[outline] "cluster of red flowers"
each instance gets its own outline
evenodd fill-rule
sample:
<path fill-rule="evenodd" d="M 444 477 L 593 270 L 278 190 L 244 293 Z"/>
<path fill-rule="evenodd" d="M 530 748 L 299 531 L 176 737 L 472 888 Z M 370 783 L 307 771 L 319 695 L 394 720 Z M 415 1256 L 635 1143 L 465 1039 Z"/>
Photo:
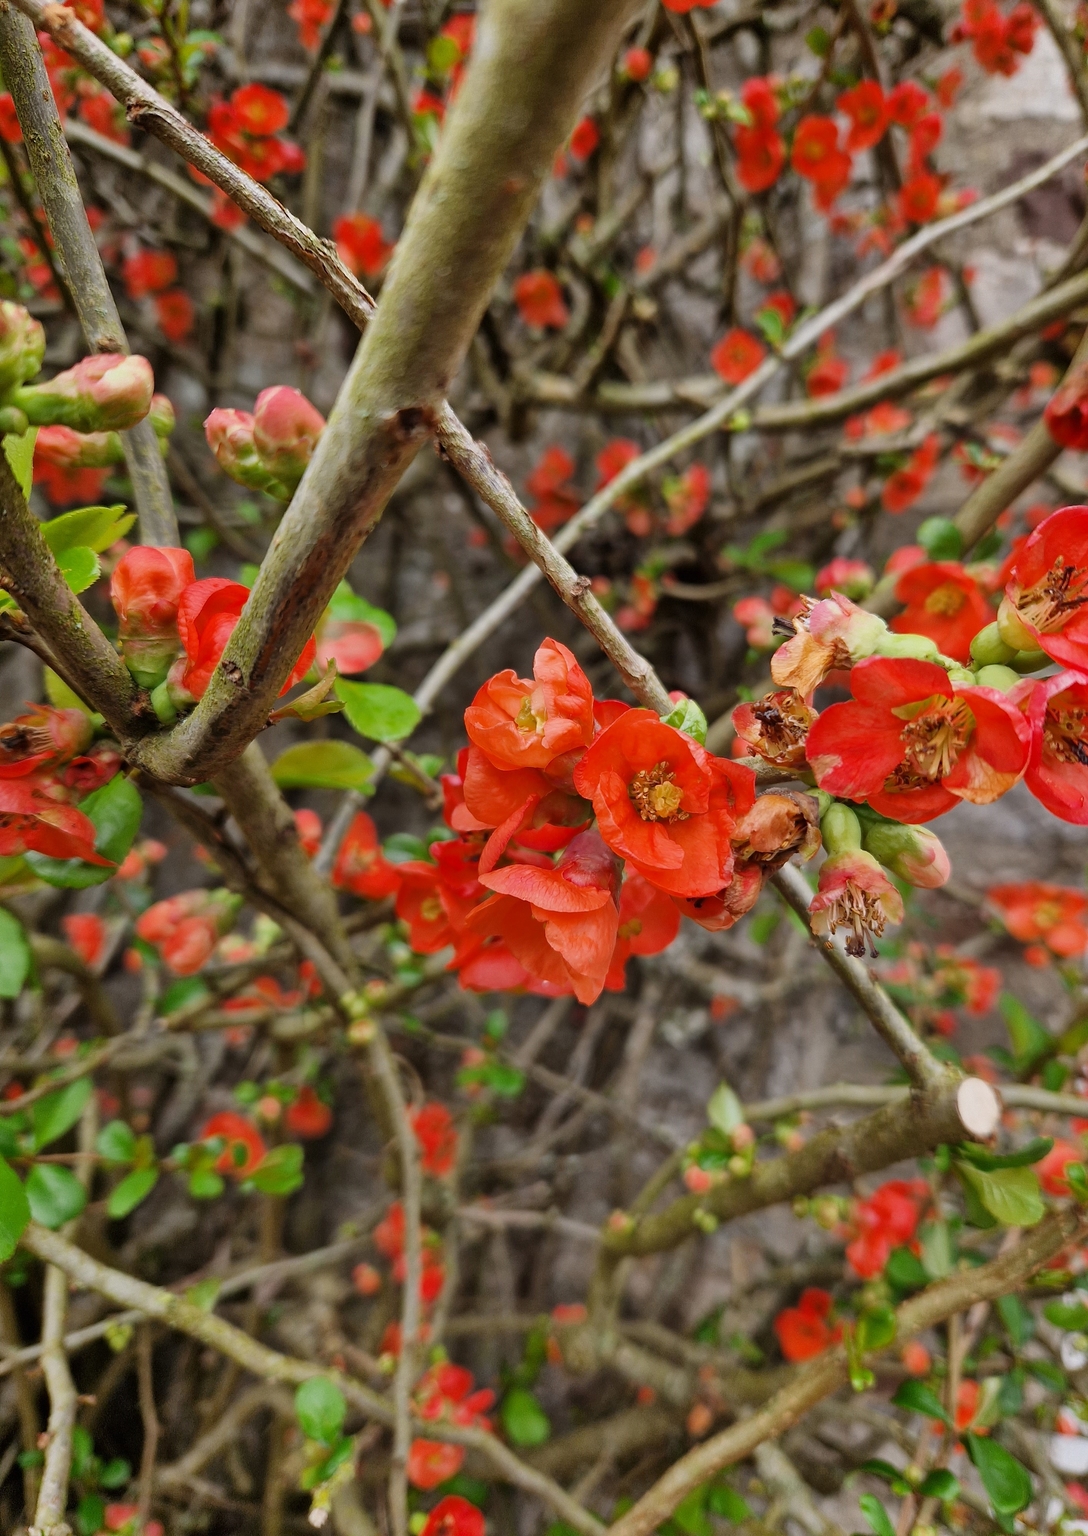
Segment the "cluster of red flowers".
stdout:
<path fill-rule="evenodd" d="M 110 596 L 119 620 L 121 653 L 138 684 L 152 690 L 166 689 L 166 697 L 155 699 L 156 708 L 170 719 L 175 708 L 201 699 L 248 599 L 249 588 L 220 577 L 196 580 L 192 557 L 187 550 L 171 547 L 139 546 L 129 550 L 118 563 L 111 577 Z M 315 641 L 310 638 L 284 686 L 284 692 L 304 675 L 315 660 Z"/>
<path fill-rule="evenodd" d="M 854 1200 L 846 1233 L 850 1237 L 845 1256 L 854 1271 L 861 1279 L 872 1279 L 882 1273 L 893 1249 L 910 1243 L 916 1232 L 921 1213 L 931 1194 L 925 1180 L 891 1180 L 882 1185 L 870 1197 Z"/>
<path fill-rule="evenodd" d="M 970 40 L 975 60 L 990 74 L 1013 75 L 1019 67 L 1020 58 L 1032 52 L 1036 30 L 1040 23 L 1036 10 L 1025 0 L 1020 0 L 1007 15 L 1002 13 L 995 0 L 965 0 L 961 14 L 950 35 L 952 42 Z"/>
<path fill-rule="evenodd" d="M 78 802 L 113 778 L 121 766 L 121 755 L 110 741 L 96 739 L 91 718 L 81 709 L 54 708 L 44 703 L 0 726 L 0 857 L 14 857 L 31 850 L 55 858 L 79 858 L 103 867 L 111 862 L 95 850 L 96 827 L 78 806 Z"/>
<path fill-rule="evenodd" d="M 970 1014 L 983 1015 L 991 1008 L 999 993 L 1002 979 L 999 969 L 984 966 L 969 956 L 958 955 L 950 945 L 938 945 L 932 952 L 923 944 L 911 942 L 901 956 L 881 969 L 882 979 L 900 1005 L 907 1009 L 913 1023 L 920 1029 L 929 1028 L 942 1035 L 951 1036 L 957 1028 L 956 1008 L 964 1007 Z"/>
<path fill-rule="evenodd" d="M 170 252 L 160 250 L 135 252 L 124 260 L 122 273 L 128 297 L 139 300 L 152 295 L 160 329 L 169 341 L 180 342 L 191 332 L 194 320 L 194 309 L 191 299 L 183 288 L 176 286 L 178 269 L 176 259 Z"/>
<path fill-rule="evenodd" d="M 995 885 L 987 893 L 987 900 L 1012 936 L 1026 945 L 1024 957 L 1029 963 L 1039 966 L 1049 965 L 1055 956 L 1060 960 L 1071 960 L 1083 955 L 1088 945 L 1088 896 L 1075 889 L 1039 881 Z"/>
<path fill-rule="evenodd" d="M 208 137 L 218 149 L 258 182 L 266 183 L 279 174 L 297 174 L 305 168 L 305 154 L 297 144 L 281 135 L 290 118 L 289 104 L 280 93 L 256 81 L 236 88 L 228 101 L 215 100 L 208 111 Z M 190 166 L 190 173 L 199 183 L 213 187 L 213 221 L 224 228 L 233 228 L 244 222 L 245 216 L 222 191 L 200 172 Z"/>
<path fill-rule="evenodd" d="M 414 1408 L 419 1418 L 432 1422 L 448 1422 L 464 1427 L 471 1426 L 489 1430 L 491 1425 L 486 1413 L 496 1399 L 492 1389 L 476 1389 L 472 1374 L 463 1367 L 445 1363 L 433 1366 L 421 1377 L 414 1391 Z M 408 1479 L 415 1488 L 429 1490 L 457 1475 L 464 1461 L 465 1447 L 448 1442 L 417 1438 L 410 1445 L 407 1466 Z"/>
<path fill-rule="evenodd" d="M 646 537 L 658 530 L 671 537 L 679 537 L 691 529 L 706 512 L 711 492 L 710 472 L 704 464 L 694 463 L 680 475 L 665 476 L 659 488 L 665 509 L 656 504 L 649 482 L 616 499 L 616 510 L 623 514 L 628 529 L 636 537 Z M 525 481 L 532 518 L 542 530 L 549 533 L 569 520 L 584 502 L 581 494 L 572 482 L 576 466 L 568 453 L 558 445 L 549 445 Z M 597 455 L 598 491 L 641 454 L 640 446 L 632 440 L 619 438 L 609 440 Z M 510 553 L 518 552 L 514 543 Z"/>
<path fill-rule="evenodd" d="M 37 35 L 49 81 L 62 120 L 75 108 L 85 124 L 98 133 L 119 143 L 129 143 L 129 135 L 123 109 L 113 96 L 90 75 L 83 71 L 74 58 L 62 50 L 47 32 L 41 30 Z M 108 39 L 113 31 L 105 15 L 104 0 L 80 0 L 77 8 L 80 21 L 94 32 Z M 6 91 L 0 94 L 0 135 L 7 143 L 21 143 L 22 135 L 11 94 Z"/>
<path fill-rule="evenodd" d="M 570 314 L 559 283 L 555 275 L 546 269 L 538 268 L 524 273 L 518 277 L 513 286 L 513 296 L 520 315 L 525 324 L 533 328 L 562 330 L 568 323 Z"/>

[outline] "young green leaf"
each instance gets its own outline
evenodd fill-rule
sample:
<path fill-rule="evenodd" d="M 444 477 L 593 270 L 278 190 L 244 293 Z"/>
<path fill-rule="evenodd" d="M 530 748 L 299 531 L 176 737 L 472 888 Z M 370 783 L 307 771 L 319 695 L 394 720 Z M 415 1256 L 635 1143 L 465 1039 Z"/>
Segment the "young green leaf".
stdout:
<path fill-rule="evenodd" d="M 918 1491 L 923 1498 L 935 1498 L 945 1501 L 956 1499 L 960 1490 L 959 1480 L 948 1469 L 938 1468 L 930 1472 L 921 1484 Z"/>
<path fill-rule="evenodd" d="M 978 1472 L 995 1511 L 1000 1515 L 1014 1515 L 1027 1506 L 1032 1496 L 1031 1478 L 1026 1468 L 1002 1446 L 989 1437 L 965 1434 L 963 1438 L 968 1453 Z"/>
<path fill-rule="evenodd" d="M 315 1375 L 299 1385 L 295 1394 L 295 1406 L 299 1424 L 307 1438 L 329 1446 L 333 1445 L 339 1437 L 346 1413 L 346 1403 L 338 1387 L 329 1377 Z"/>
<path fill-rule="evenodd" d="M 123 1178 L 112 1191 L 107 1202 L 107 1214 L 112 1219 L 121 1219 L 126 1216 L 149 1195 L 159 1179 L 159 1169 L 155 1167 L 134 1169 Z"/>
<path fill-rule="evenodd" d="M 0 907 L 0 997 L 13 998 L 19 996 L 30 970 L 31 955 L 24 929 L 18 919 L 5 909 Z"/>
<path fill-rule="evenodd" d="M 337 694 L 344 706 L 344 713 L 352 726 L 362 737 L 379 742 L 398 741 L 410 735 L 421 718 L 421 711 L 411 696 L 399 688 L 377 683 L 360 683 L 338 678 L 335 685 Z"/>
<path fill-rule="evenodd" d="M 875 1536 L 895 1536 L 895 1528 L 881 1502 L 874 1494 L 862 1494 L 859 1499 L 859 1504 L 866 1520 Z"/>
<path fill-rule="evenodd" d="M 373 764 L 368 756 L 350 743 L 330 740 L 301 742 L 283 752 L 272 766 L 273 777 L 280 788 L 317 788 L 366 790 L 373 772 Z"/>
<path fill-rule="evenodd" d="M 547 1441 L 551 1434 L 551 1424 L 536 1396 L 525 1388 L 515 1387 L 509 1391 L 503 1399 L 500 1414 L 504 1430 L 512 1443 L 522 1447 L 535 1446 Z"/>
<path fill-rule="evenodd" d="M 677 703 L 670 713 L 661 717 L 664 723 L 687 735 L 701 745 L 705 743 L 708 725 L 704 711 L 692 699 L 683 699 Z"/>
<path fill-rule="evenodd" d="M 11 1167 L 4 1159 L 0 1157 L 0 1263 L 12 1257 L 22 1234 L 31 1218 L 30 1207 L 24 1187 Z"/>
<path fill-rule="evenodd" d="M 1013 1153 L 997 1154 L 973 1143 L 964 1143 L 956 1148 L 956 1157 L 984 1171 L 992 1171 L 1029 1166 L 1039 1162 L 1054 1146 L 1053 1138 L 1040 1137 L 1035 1139 Z"/>
<path fill-rule="evenodd" d="M 39 1151 L 65 1134 L 79 1119 L 93 1091 L 91 1079 L 87 1076 L 78 1079 L 53 1093 L 47 1095 L 35 1102 L 31 1108 L 32 1129 L 35 1151 Z"/>
<path fill-rule="evenodd" d="M 25 1190 L 32 1218 L 42 1225 L 54 1230 L 81 1213 L 86 1204 L 87 1197 L 84 1187 L 69 1169 L 55 1164 L 35 1164 L 27 1175 Z"/>
<path fill-rule="evenodd" d="M 951 1426 L 951 1420 L 943 1405 L 931 1388 L 916 1380 L 909 1380 L 902 1383 L 890 1401 L 897 1406 L 911 1412 L 916 1412 Z"/>
<path fill-rule="evenodd" d="M 6 434 L 3 438 L 4 450 L 12 470 L 25 498 L 29 499 L 33 481 L 33 467 L 35 444 L 38 431 L 38 427 L 32 427 L 22 435 Z"/>
<path fill-rule="evenodd" d="M 76 546 L 61 551 L 56 558 L 60 570 L 73 593 L 78 594 L 90 587 L 98 578 L 101 573 L 100 561 L 94 551 L 84 546 Z"/>
<path fill-rule="evenodd" d="M 96 1138 L 95 1149 L 103 1157 L 112 1162 L 123 1163 L 132 1161 L 135 1153 L 136 1141 L 135 1134 L 125 1122 L 120 1120 L 114 1120 L 107 1123 L 99 1132 Z"/>
<path fill-rule="evenodd" d="M 127 513 L 123 504 L 109 506 L 93 506 L 77 509 L 54 518 L 43 524 L 41 530 L 45 541 L 58 559 L 63 552 L 84 546 L 95 553 L 104 552 L 126 533 L 135 521 L 135 514 Z"/>
<path fill-rule="evenodd" d="M 727 1083 L 723 1082 L 715 1090 L 707 1104 L 707 1119 L 709 1123 L 728 1137 L 744 1120 L 743 1108 L 737 1095 Z"/>
<path fill-rule="evenodd" d="M 286 1143 L 271 1149 L 250 1177 L 250 1182 L 264 1194 L 285 1195 L 290 1193 L 302 1186 L 304 1153 L 300 1144 Z"/>
<path fill-rule="evenodd" d="M 962 1162 L 957 1162 L 956 1171 L 962 1181 L 972 1189 L 985 1209 L 999 1222 L 1009 1227 L 1030 1227 L 1040 1221 L 1045 1213 L 1037 1176 L 1030 1167 L 1010 1168 L 987 1172 Z"/>
<path fill-rule="evenodd" d="M 1048 1030 L 1034 1018 L 1022 1002 L 1011 993 L 1005 992 L 1000 995 L 999 1007 L 1005 1021 L 1018 1066 L 1023 1070 L 1033 1065 L 1053 1049 L 1054 1041 Z"/>

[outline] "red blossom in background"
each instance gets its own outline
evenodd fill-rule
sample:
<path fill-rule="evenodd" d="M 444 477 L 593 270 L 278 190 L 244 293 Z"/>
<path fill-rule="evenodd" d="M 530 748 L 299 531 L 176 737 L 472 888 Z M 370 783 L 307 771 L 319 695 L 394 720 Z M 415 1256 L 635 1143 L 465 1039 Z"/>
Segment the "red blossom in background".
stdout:
<path fill-rule="evenodd" d="M 582 504 L 582 496 L 570 482 L 575 470 L 574 461 L 559 445 L 549 445 L 544 451 L 539 461 L 526 480 L 526 490 L 536 503 L 530 508 L 533 519 L 543 531 L 550 532 L 565 523 Z"/>
<path fill-rule="evenodd" d="M 367 813 L 359 811 L 355 816 L 340 846 L 332 876 L 332 883 L 366 899 L 378 900 L 399 890 L 400 878 L 397 867 L 389 863 L 382 854 L 377 829 Z"/>
<path fill-rule="evenodd" d="M 90 913 L 67 914 L 61 921 L 62 930 L 70 946 L 87 966 L 93 968 L 97 967 L 104 954 L 108 937 L 108 930 L 104 921 L 99 915 Z"/>
<path fill-rule="evenodd" d="M 904 221 L 922 224 L 930 222 L 937 215 L 941 186 L 940 178 L 929 172 L 920 169 L 905 182 L 898 195 L 898 206 L 900 214 Z"/>
<path fill-rule="evenodd" d="M 896 599 L 906 605 L 903 612 L 891 621 L 890 627 L 895 632 L 927 636 L 937 644 L 942 653 L 966 664 L 970 659 L 970 644 L 975 635 L 992 620 L 993 614 L 979 585 L 957 562 L 934 562 L 915 566 L 900 577 L 895 589 Z"/>
<path fill-rule="evenodd" d="M 287 1107 L 284 1117 L 286 1127 L 294 1134 L 304 1139 L 319 1139 L 327 1134 L 333 1124 L 333 1114 L 331 1109 L 318 1095 L 312 1085 L 305 1084 L 299 1091 L 294 1101 Z"/>
<path fill-rule="evenodd" d="M 342 215 L 336 219 L 333 226 L 333 237 L 339 257 L 354 275 L 369 278 L 376 277 L 385 267 L 395 245 L 386 241 L 381 224 L 377 219 L 360 213 Z"/>
<path fill-rule="evenodd" d="M 882 505 L 888 513 L 897 514 L 904 511 L 920 498 L 934 473 L 939 460 L 939 439 L 937 434 L 929 434 L 921 446 L 912 453 L 906 465 L 893 471 L 885 482 L 881 496 Z"/>
<path fill-rule="evenodd" d="M 1043 419 L 1052 438 L 1064 447 L 1080 453 L 1088 449 L 1088 363 L 1082 363 L 1073 367 L 1049 401 L 1043 413 Z"/>
<path fill-rule="evenodd" d="M 176 282 L 178 269 L 176 259 L 171 252 L 144 250 L 126 258 L 121 269 L 126 291 L 131 299 L 137 300 L 168 288 Z"/>
<path fill-rule="evenodd" d="M 409 1119 L 420 1149 L 420 1161 L 424 1172 L 434 1177 L 443 1178 L 453 1170 L 456 1160 L 458 1141 L 455 1123 L 448 1109 L 440 1103 L 429 1102 L 410 1112 Z"/>
<path fill-rule="evenodd" d="M 311 52 L 317 49 L 320 41 L 321 31 L 331 18 L 335 8 L 332 0 L 293 0 L 287 11 L 288 16 L 295 21 L 298 28 L 299 40 L 303 48 Z"/>
<path fill-rule="evenodd" d="M 995 908 L 1009 932 L 1022 943 L 1043 945 L 1052 953 L 1064 959 L 1081 954 L 1088 945 L 1088 924 L 1084 920 L 1088 910 L 1088 896 L 1077 890 L 1041 881 L 1028 881 L 991 887 L 987 892 L 987 901 Z"/>
<path fill-rule="evenodd" d="M 841 1325 L 831 1324 L 832 1298 L 828 1292 L 815 1288 L 807 1288 L 802 1294 L 796 1307 L 783 1309 L 775 1318 L 773 1326 L 781 1351 L 788 1361 L 795 1363 L 810 1359 L 824 1352 L 841 1337 Z"/>
<path fill-rule="evenodd" d="M 851 125 L 847 136 L 846 147 L 849 152 L 859 152 L 872 148 L 880 141 L 887 129 L 890 119 L 888 107 L 882 88 L 876 80 L 865 80 L 839 95 L 836 105 L 849 118 Z"/>
<path fill-rule="evenodd" d="M 576 161 L 583 162 L 589 158 L 600 142 L 600 134 L 596 123 L 592 117 L 583 117 L 572 132 L 568 145 L 569 152 Z"/>
<path fill-rule="evenodd" d="M 541 329 L 548 328 L 562 330 L 568 323 L 570 316 L 558 281 L 554 275 L 545 269 L 537 269 L 521 275 L 513 285 L 513 297 L 522 319 L 526 325 Z"/>
<path fill-rule="evenodd" d="M 154 302 L 157 320 L 160 328 L 167 339 L 175 343 L 183 341 L 191 332 L 195 321 L 195 311 L 192 301 L 183 289 L 178 288 L 156 295 Z"/>
<path fill-rule="evenodd" d="M 485 1520 L 482 1512 L 473 1504 L 458 1495 L 446 1495 L 429 1514 L 419 1536 L 485 1536 Z"/>
<path fill-rule="evenodd" d="M 930 1196 L 929 1185 L 923 1180 L 892 1180 L 881 1186 L 871 1195 L 854 1203 L 852 1214 L 852 1224 L 857 1234 L 847 1246 L 846 1257 L 856 1274 L 863 1279 L 872 1279 L 882 1273 L 893 1248 L 910 1242 L 917 1228 L 921 1211 Z"/>
<path fill-rule="evenodd" d="M 215 1163 L 216 1170 L 237 1180 L 246 1179 L 260 1165 L 267 1153 L 267 1147 L 260 1133 L 248 1118 L 235 1111 L 223 1111 L 212 1116 L 203 1126 L 198 1139 L 202 1141 L 221 1139 L 228 1144 Z"/>
<path fill-rule="evenodd" d="M 739 384 L 757 368 L 766 355 L 766 347 L 749 332 L 734 326 L 715 345 L 710 354 L 711 365 L 725 383 L 734 386 Z"/>

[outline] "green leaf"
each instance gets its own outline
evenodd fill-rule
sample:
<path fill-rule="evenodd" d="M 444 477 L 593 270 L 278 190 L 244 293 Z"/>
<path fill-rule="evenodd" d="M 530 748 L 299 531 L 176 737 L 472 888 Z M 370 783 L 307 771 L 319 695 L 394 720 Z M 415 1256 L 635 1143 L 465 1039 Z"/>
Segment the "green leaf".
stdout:
<path fill-rule="evenodd" d="M 135 514 L 128 513 L 123 503 L 112 506 L 91 506 L 70 511 L 43 524 L 41 530 L 46 543 L 58 558 L 62 552 L 82 546 L 96 553 L 104 552 L 128 531 L 135 521 Z"/>
<path fill-rule="evenodd" d="M 31 1218 L 30 1208 L 25 1189 L 12 1168 L 4 1159 L 0 1157 L 0 1262 L 6 1261 L 14 1253 L 22 1234 Z"/>
<path fill-rule="evenodd" d="M 996 1307 L 1014 1348 L 1019 1349 L 1032 1337 L 1034 1330 L 1034 1319 L 1030 1311 L 1014 1293 L 997 1299 Z M 1088 1310 L 1085 1310 L 1085 1316 L 1088 1321 Z"/>
<path fill-rule="evenodd" d="M 135 1134 L 127 1124 L 120 1120 L 112 1120 L 100 1130 L 95 1140 L 95 1150 L 109 1161 L 119 1163 L 131 1162 L 135 1154 L 136 1140 Z"/>
<path fill-rule="evenodd" d="M 884 1305 L 871 1307 L 860 1313 L 856 1326 L 856 1341 L 858 1350 L 863 1353 L 885 1348 L 894 1340 L 896 1333 L 896 1316 L 893 1307 Z"/>
<path fill-rule="evenodd" d="M 41 1225 L 55 1229 L 77 1216 L 85 1207 L 87 1198 L 85 1189 L 70 1169 L 54 1164 L 35 1164 L 27 1176 L 25 1190 L 32 1217 Z"/>
<path fill-rule="evenodd" d="M 813 54 L 820 58 L 825 58 L 829 54 L 831 46 L 831 38 L 826 29 L 821 26 L 815 26 L 805 36 L 805 44 Z"/>
<path fill-rule="evenodd" d="M 225 1187 L 224 1181 L 221 1176 L 212 1169 L 199 1168 L 191 1172 L 188 1183 L 189 1192 L 195 1199 L 213 1199 L 218 1197 L 223 1191 Z"/>
<path fill-rule="evenodd" d="M 859 1504 L 865 1519 L 876 1536 L 895 1536 L 895 1528 L 881 1502 L 874 1494 L 862 1494 L 859 1499 Z"/>
<path fill-rule="evenodd" d="M 713 1528 L 707 1513 L 707 1503 L 708 1491 L 705 1485 L 692 1490 L 675 1509 L 669 1523 L 686 1536 L 713 1536 Z"/>
<path fill-rule="evenodd" d="M 367 623 L 377 629 L 382 639 L 383 649 L 388 649 L 397 634 L 397 621 L 386 611 L 372 605 L 353 592 L 346 581 L 342 581 L 337 588 L 326 611 L 329 618 L 341 622 Z"/>
<path fill-rule="evenodd" d="M 187 1288 L 184 1294 L 185 1300 L 205 1312 L 213 1312 L 223 1285 L 220 1277 L 210 1276 Z"/>
<path fill-rule="evenodd" d="M 1025 1370 L 1036 1378 L 1047 1390 L 1063 1393 L 1067 1390 L 1068 1384 L 1065 1372 L 1048 1360 L 1029 1360 L 1025 1362 Z"/>
<path fill-rule="evenodd" d="M 963 536 L 954 522 L 945 517 L 935 516 L 923 521 L 917 532 L 917 540 L 926 551 L 931 561 L 952 561 L 959 560 L 963 552 Z"/>
<path fill-rule="evenodd" d="M 967 1451 L 979 1474 L 994 1509 L 998 1514 L 1013 1515 L 1027 1506 L 1032 1496 L 1031 1479 L 1025 1467 L 1002 1446 L 989 1437 L 965 1434 L 963 1438 Z"/>
<path fill-rule="evenodd" d="M 1031 1227 L 1041 1220 L 1045 1212 L 1037 1176 L 1031 1168 L 1026 1167 L 1005 1169 L 988 1172 L 959 1161 L 955 1166 L 958 1176 L 972 1188 L 987 1211 L 1004 1225 L 1012 1227 Z"/>
<path fill-rule="evenodd" d="M 206 983 L 198 976 L 178 977 L 166 988 L 159 1002 L 159 1011 L 164 1016 L 168 1016 L 194 1004 L 211 998 L 211 993 Z"/>
<path fill-rule="evenodd" d="M 262 1193 L 276 1195 L 286 1195 L 301 1187 L 303 1180 L 303 1169 L 304 1154 L 301 1145 L 293 1143 L 285 1143 L 270 1150 L 259 1166 L 250 1177 L 249 1181 Z"/>
<path fill-rule="evenodd" d="M 701 745 L 705 743 L 708 726 L 705 714 L 695 701 L 683 698 L 668 714 L 661 717 L 663 723 L 687 735 Z"/>
<path fill-rule="evenodd" d="M 0 998 L 14 998 L 20 994 L 30 969 L 31 959 L 30 950 L 22 924 L 6 909 L 0 908 Z"/>
<path fill-rule="evenodd" d="M 112 1219 L 120 1219 L 126 1216 L 149 1195 L 159 1179 L 159 1167 L 147 1167 L 133 1170 L 124 1177 L 112 1191 L 107 1202 L 107 1214 Z"/>
<path fill-rule="evenodd" d="M 76 1522 L 79 1536 L 95 1536 L 104 1529 L 105 1515 L 105 1502 L 99 1493 L 87 1493 L 79 1501 L 76 1512 Z"/>
<path fill-rule="evenodd" d="M 44 670 L 44 688 L 48 702 L 57 708 L 77 708 L 88 714 L 93 713 L 82 699 L 51 669 L 47 667 Z"/>
<path fill-rule="evenodd" d="M 1034 1018 L 1020 1000 L 1010 993 L 1006 992 L 1000 995 L 999 1007 L 1005 1021 L 1019 1070 L 1024 1071 L 1053 1049 L 1054 1041 L 1048 1030 Z"/>
<path fill-rule="evenodd" d="M 932 1389 L 920 1381 L 910 1380 L 902 1382 L 891 1400 L 893 1404 L 907 1411 L 919 1413 L 929 1418 L 936 1419 L 951 1427 L 951 1420 L 943 1405 Z"/>
<path fill-rule="evenodd" d="M 280 788 L 317 788 L 366 790 L 373 772 L 373 764 L 368 756 L 352 744 L 336 740 L 302 742 L 289 748 L 272 765 L 273 778 Z"/>
<path fill-rule="evenodd" d="M 118 774 L 106 784 L 85 798 L 79 807 L 90 819 L 96 829 L 95 850 L 115 865 L 121 862 L 129 851 L 139 829 L 143 809 L 140 795 L 133 784 L 122 774 Z M 94 865 L 80 859 L 55 859 L 36 852 L 26 854 L 27 861 L 39 877 L 54 887 L 80 889 L 103 883 L 116 872 L 112 867 Z"/>
<path fill-rule="evenodd" d="M 887 1482 L 891 1491 L 899 1496 L 905 1496 L 912 1491 L 911 1486 L 904 1478 L 901 1471 L 883 1459 L 874 1458 L 864 1461 L 856 1471 L 880 1478 Z"/>
<path fill-rule="evenodd" d="M 707 1496 L 707 1508 L 709 1512 L 735 1524 L 752 1518 L 752 1511 L 746 1500 L 726 1483 L 716 1483 L 711 1487 Z"/>
<path fill-rule="evenodd" d="M 410 695 L 398 688 L 383 684 L 354 682 L 338 677 L 335 687 L 337 695 L 343 703 L 345 715 L 354 729 L 363 737 L 380 742 L 399 741 L 410 735 L 422 717 L 420 709 Z"/>
<path fill-rule="evenodd" d="M 338 1440 L 346 1414 L 346 1403 L 338 1387 L 329 1377 L 315 1376 L 308 1379 L 297 1388 L 295 1395 L 295 1408 L 300 1426 L 307 1438 L 331 1446 Z"/>
<path fill-rule="evenodd" d="M 62 551 L 57 557 L 57 564 L 72 592 L 78 594 L 90 587 L 98 578 L 101 573 L 100 563 L 95 552 L 85 547 L 77 547 Z"/>
<path fill-rule="evenodd" d="M 920 1235 L 921 1251 L 921 1262 L 929 1279 L 939 1279 L 947 1277 L 952 1271 L 955 1260 L 954 1244 L 951 1231 L 947 1221 L 933 1221 L 923 1225 Z"/>
<path fill-rule="evenodd" d="M 92 1094 L 93 1089 L 90 1077 L 86 1076 L 77 1079 L 64 1087 L 36 1101 L 31 1108 L 34 1150 L 39 1151 L 65 1134 L 79 1119 Z"/>
<path fill-rule="evenodd" d="M 930 1472 L 921 1484 L 918 1491 L 923 1498 L 936 1498 L 942 1501 L 948 1501 L 956 1498 L 960 1490 L 959 1480 L 948 1469 L 938 1468 Z"/>
<path fill-rule="evenodd" d="M 1045 1305 L 1043 1310 L 1045 1318 L 1055 1326 L 1068 1331 L 1088 1332 L 1088 1308 L 1083 1304 L 1070 1304 L 1059 1301 L 1054 1301 Z"/>
<path fill-rule="evenodd" d="M 515 1387 L 507 1393 L 503 1400 L 500 1412 L 503 1427 L 510 1441 L 515 1445 L 523 1447 L 540 1445 L 551 1437 L 551 1424 L 536 1396 L 525 1388 Z"/>
<path fill-rule="evenodd" d="M 715 1090 L 707 1104 L 707 1122 L 728 1137 L 740 1125 L 744 1122 L 743 1108 L 737 1095 L 727 1083 L 723 1082 Z"/>
<path fill-rule="evenodd" d="M 893 1250 L 884 1269 L 884 1278 L 900 1291 L 911 1291 L 923 1288 L 929 1283 L 929 1276 L 920 1259 L 907 1247 L 902 1246 Z"/>
<path fill-rule="evenodd" d="M 122 1457 L 116 1457 L 105 1463 L 99 1472 L 99 1481 L 102 1486 L 108 1489 L 113 1489 L 124 1486 L 131 1480 L 132 1470 L 130 1463 Z"/>
<path fill-rule="evenodd" d="M 24 497 L 29 499 L 33 481 L 33 469 L 34 451 L 38 428 L 32 427 L 22 435 L 6 434 L 3 439 L 4 449 L 10 466 L 23 492 Z"/>
<path fill-rule="evenodd" d="M 1046 1156 L 1053 1146 L 1053 1138 L 1040 1137 L 1034 1139 L 1022 1148 L 1007 1154 L 995 1154 L 973 1143 L 964 1143 L 956 1148 L 956 1156 L 985 1171 L 992 1171 L 1033 1165 Z"/>

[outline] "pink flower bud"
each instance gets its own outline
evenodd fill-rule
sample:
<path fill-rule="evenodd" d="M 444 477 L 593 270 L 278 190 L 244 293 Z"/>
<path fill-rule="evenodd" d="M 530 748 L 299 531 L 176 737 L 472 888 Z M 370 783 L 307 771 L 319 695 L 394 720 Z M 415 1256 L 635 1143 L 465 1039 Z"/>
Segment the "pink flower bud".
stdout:
<path fill-rule="evenodd" d="M 120 645 L 126 664 L 140 686 L 152 688 L 162 681 L 180 646 L 177 628 L 178 606 L 185 589 L 196 581 L 192 557 L 186 549 L 138 546 L 126 552 L 111 576 L 110 596 L 120 621 Z"/>
<path fill-rule="evenodd" d="M 156 435 L 161 439 L 169 437 L 176 425 L 176 416 L 172 403 L 166 395 L 157 392 L 152 397 L 148 415 Z"/>
<path fill-rule="evenodd" d="M 136 425 L 147 416 L 152 400 L 154 381 L 151 366 L 144 357 L 102 354 L 85 358 L 47 383 L 24 387 L 14 392 L 14 401 L 26 414 L 32 425 L 64 425 L 84 433 L 125 430 Z"/>
<path fill-rule="evenodd" d="M 885 821 L 876 823 L 866 830 L 863 845 L 866 851 L 898 877 L 919 888 L 934 889 L 944 885 L 950 877 L 951 865 L 947 853 L 938 837 L 926 827 Z"/>
<path fill-rule="evenodd" d="M 278 500 L 288 501 L 292 492 L 264 467 L 254 441 L 254 417 L 250 412 L 216 407 L 204 422 L 206 440 L 220 467 L 230 478 L 252 490 L 262 492 Z"/>
<path fill-rule="evenodd" d="M 325 419 L 298 390 L 285 386 L 275 386 L 261 392 L 257 399 L 253 419 L 253 439 L 256 450 L 265 469 L 293 491 L 300 480 L 326 424 Z"/>
<path fill-rule="evenodd" d="M 41 368 L 45 343 L 44 330 L 40 322 L 32 318 L 22 305 L 6 300 L 0 303 L 0 390 L 5 392 L 13 386 L 20 385 L 35 377 Z"/>
<path fill-rule="evenodd" d="M 40 427 L 35 442 L 35 460 L 69 471 L 92 467 L 106 467 L 123 461 L 121 440 L 118 434 L 110 432 L 80 433 L 60 424 Z"/>

